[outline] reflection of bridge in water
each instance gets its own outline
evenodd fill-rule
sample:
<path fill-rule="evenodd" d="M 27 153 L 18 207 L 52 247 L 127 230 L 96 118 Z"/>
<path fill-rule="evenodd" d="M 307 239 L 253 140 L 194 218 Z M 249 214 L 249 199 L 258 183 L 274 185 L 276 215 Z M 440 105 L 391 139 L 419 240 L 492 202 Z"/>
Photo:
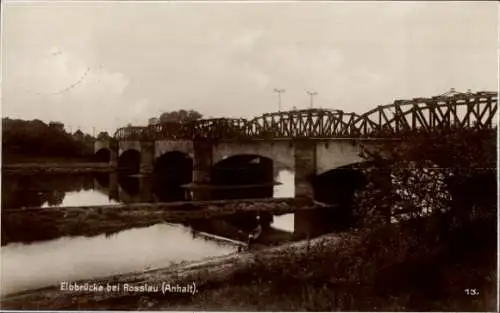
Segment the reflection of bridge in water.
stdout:
<path fill-rule="evenodd" d="M 296 212 L 291 214 L 286 214 L 286 218 L 263 213 L 259 216 L 264 230 L 261 237 L 261 243 L 276 244 L 292 240 L 320 235 L 335 229 L 335 225 L 328 216 L 333 212 L 327 209 L 319 209 Z M 110 174 L 98 174 L 94 180 L 94 189 L 104 194 L 108 195 L 109 199 L 126 204 L 154 202 L 169 202 L 161 200 L 162 196 L 155 193 L 153 177 L 121 177 L 116 173 Z M 183 225 L 193 228 L 193 236 L 201 236 L 208 240 L 223 241 L 232 244 L 246 242 L 250 231 L 255 227 L 257 214 L 253 213 L 241 213 L 234 216 L 214 219 L 195 220 Z M 275 219 L 285 219 L 286 229 L 274 225 Z M 183 201 L 177 198 L 173 201 Z"/>
<path fill-rule="evenodd" d="M 179 186 L 171 185 L 160 178 L 153 176 L 142 176 L 128 175 L 124 173 L 115 172 L 110 174 L 108 173 L 96 174 L 94 181 L 94 189 L 108 196 L 110 200 L 117 201 L 126 204 L 156 202 L 188 201 L 192 200 L 191 192 L 189 184 Z M 257 198 L 272 197 L 274 187 L 282 183 L 274 181 L 271 183 L 265 183 L 252 185 L 236 186 L 207 186 L 212 192 L 212 196 L 210 200 L 216 200 L 246 198 Z M 195 187 L 200 189 L 200 186 Z"/>

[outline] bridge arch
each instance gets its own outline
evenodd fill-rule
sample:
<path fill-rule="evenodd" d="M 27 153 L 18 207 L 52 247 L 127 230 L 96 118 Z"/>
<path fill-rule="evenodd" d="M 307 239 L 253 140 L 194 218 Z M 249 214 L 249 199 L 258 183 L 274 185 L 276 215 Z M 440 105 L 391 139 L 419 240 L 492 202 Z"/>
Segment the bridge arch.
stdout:
<path fill-rule="evenodd" d="M 334 206 L 325 217 L 329 219 L 335 229 L 339 230 L 350 227 L 354 221 L 353 208 L 355 192 L 363 188 L 367 182 L 363 169 L 371 163 L 367 162 L 361 162 L 332 169 L 310 179 L 314 194 L 314 200 L 327 205 Z"/>
<path fill-rule="evenodd" d="M 294 144 L 290 141 L 262 141 L 259 140 L 255 141 L 251 141 L 247 142 L 243 141 L 229 142 L 220 142 L 213 146 L 212 163 L 215 164 L 227 158 L 240 155 L 257 155 L 274 161 L 279 163 L 285 167 L 291 169 L 293 169 L 295 165 L 295 153 Z"/>
<path fill-rule="evenodd" d="M 217 175 L 218 174 L 233 170 L 236 178 L 244 184 L 246 183 L 251 184 L 255 183 L 258 178 L 252 175 L 260 175 L 264 174 L 271 175 L 273 174 L 273 160 L 263 156 L 255 154 L 242 154 L 238 155 L 234 155 L 219 161 L 212 166 L 211 180 L 217 184 L 223 177 Z M 264 178 L 260 177 L 260 180 L 264 179 L 267 181 L 274 179 L 271 176 Z M 251 171 L 255 169 L 255 173 Z"/>
<path fill-rule="evenodd" d="M 103 162 L 109 163 L 111 158 L 111 150 L 108 148 L 104 148 L 104 147 L 100 149 L 94 154 L 94 160 L 97 162 Z"/>
<path fill-rule="evenodd" d="M 109 140 L 103 140 L 97 139 L 94 143 L 94 153 L 95 153 L 104 148 L 109 149 L 110 149 L 111 145 Z"/>
<path fill-rule="evenodd" d="M 185 154 L 189 154 L 192 159 L 194 155 L 194 144 L 192 140 L 186 140 L 182 139 L 172 140 L 165 139 L 161 138 L 163 139 L 156 140 L 154 149 L 155 155 L 155 159 L 159 158 L 170 152 L 176 151 L 181 152 Z"/>
<path fill-rule="evenodd" d="M 354 191 L 364 186 L 366 182 L 363 169 L 371 163 L 367 162 L 359 162 L 336 168 L 331 169 L 313 177 L 310 179 L 314 192 L 314 198 L 322 203 L 335 204 L 343 203 L 344 204 L 352 198 Z"/>
<path fill-rule="evenodd" d="M 362 152 L 363 148 L 360 144 L 354 141 L 344 140 L 339 140 L 337 141 L 332 141 L 318 142 L 316 145 L 316 171 L 315 175 L 319 176 L 325 173 L 338 168 L 344 168 L 357 163 L 364 162 L 364 159 L 360 156 Z M 365 143 L 364 146 L 369 148 L 370 144 Z"/>
<path fill-rule="evenodd" d="M 170 185 L 174 185 L 178 186 L 192 182 L 193 162 L 193 158 L 187 153 L 176 150 L 165 153 L 155 159 L 154 166 L 154 174 L 160 179 Z"/>
<path fill-rule="evenodd" d="M 141 156 L 141 152 L 135 149 L 129 149 L 122 152 L 118 159 L 118 170 L 123 171 L 124 171 L 131 174 L 135 174 L 139 173 L 140 168 Z"/>
<path fill-rule="evenodd" d="M 272 197 L 273 193 L 274 173 L 273 160 L 263 156 L 255 154 L 239 154 L 223 159 L 213 165 L 210 172 L 210 179 L 212 184 L 218 186 L 230 187 L 235 188 L 230 190 L 216 190 L 213 192 L 214 198 L 218 199 L 241 198 L 259 198 Z"/>

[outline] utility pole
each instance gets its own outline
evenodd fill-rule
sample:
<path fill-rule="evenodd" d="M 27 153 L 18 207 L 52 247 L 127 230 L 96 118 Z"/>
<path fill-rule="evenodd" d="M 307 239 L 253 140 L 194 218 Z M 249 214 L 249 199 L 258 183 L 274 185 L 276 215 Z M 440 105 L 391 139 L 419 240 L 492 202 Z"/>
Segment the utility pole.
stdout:
<path fill-rule="evenodd" d="M 276 89 L 275 87 L 274 92 L 276 92 L 278 95 L 278 110 L 280 113 L 281 109 L 281 93 L 284 93 L 285 91 L 285 89 Z"/>
<path fill-rule="evenodd" d="M 313 108 L 313 97 L 319 94 L 315 91 L 307 91 L 307 93 L 310 97 L 310 108 Z"/>

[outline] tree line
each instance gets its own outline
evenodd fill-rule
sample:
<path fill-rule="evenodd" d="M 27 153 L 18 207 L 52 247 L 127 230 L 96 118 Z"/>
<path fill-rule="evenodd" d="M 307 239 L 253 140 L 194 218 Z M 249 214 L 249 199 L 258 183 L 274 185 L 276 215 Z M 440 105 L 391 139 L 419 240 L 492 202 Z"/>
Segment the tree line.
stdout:
<path fill-rule="evenodd" d="M 91 160 L 94 153 L 94 142 L 97 140 L 108 140 L 113 136 L 106 132 L 101 132 L 95 137 L 78 130 L 72 133 L 66 131 L 63 123 L 54 121 L 47 123 L 37 119 L 33 120 L 24 120 L 20 119 L 2 118 L 2 140 L 3 162 L 8 163 L 22 162 L 26 160 L 34 160 L 39 161 L 43 159 L 86 159 Z M 149 119 L 149 124 L 180 122 L 180 123 L 194 121 L 202 118 L 202 114 L 194 110 L 186 110 L 182 109 L 177 111 L 165 112 L 158 117 Z"/>
<path fill-rule="evenodd" d="M 148 124 L 160 124 L 176 122 L 178 123 L 182 123 L 195 121 L 200 119 L 204 116 L 197 111 L 193 110 L 187 110 L 181 109 L 181 110 L 166 112 L 162 113 L 158 118 L 154 117 L 149 120 Z"/>
<path fill-rule="evenodd" d="M 89 157 L 93 155 L 94 137 L 79 130 L 72 133 L 67 132 L 64 128 L 64 124 L 59 122 L 50 122 L 47 124 L 40 120 L 29 120 L 2 118 L 2 141 L 3 161 L 8 163 L 21 162 L 27 159 L 59 158 L 74 159 L 80 159 Z"/>

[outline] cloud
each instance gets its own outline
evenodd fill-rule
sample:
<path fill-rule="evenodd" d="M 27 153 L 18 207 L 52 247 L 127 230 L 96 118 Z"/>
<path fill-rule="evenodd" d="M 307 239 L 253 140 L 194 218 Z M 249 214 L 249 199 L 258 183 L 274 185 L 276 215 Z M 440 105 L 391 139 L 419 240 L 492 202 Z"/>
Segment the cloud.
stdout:
<path fill-rule="evenodd" d="M 4 95 L 8 103 L 16 103 L 16 105 L 3 105 L 3 114 L 24 118 L 33 119 L 42 116 L 50 116 L 50 120 L 60 120 L 73 127 L 82 127 L 89 131 L 94 127 L 101 129 L 112 129 L 123 122 L 115 119 L 117 108 L 126 103 L 121 103 L 123 93 L 129 83 L 127 78 L 121 73 L 108 71 L 98 64 L 92 64 L 57 47 L 52 47 L 47 52 L 48 57 L 40 57 L 36 59 L 18 59 L 14 61 L 12 57 L 6 72 L 6 79 L 3 87 Z M 123 110 L 129 118 L 137 113 L 133 107 L 124 105 Z"/>
<path fill-rule="evenodd" d="M 258 40 L 262 37 L 264 33 L 264 29 L 252 29 L 250 30 L 244 31 L 243 33 L 237 36 L 232 40 L 232 44 L 236 49 L 236 50 L 252 48 Z"/>

